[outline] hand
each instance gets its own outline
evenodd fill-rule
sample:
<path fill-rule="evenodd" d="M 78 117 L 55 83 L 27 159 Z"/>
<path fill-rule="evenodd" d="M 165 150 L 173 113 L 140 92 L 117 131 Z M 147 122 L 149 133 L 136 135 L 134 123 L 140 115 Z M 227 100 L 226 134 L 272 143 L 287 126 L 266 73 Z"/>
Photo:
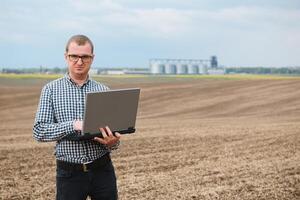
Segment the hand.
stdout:
<path fill-rule="evenodd" d="M 73 123 L 74 130 L 78 131 L 82 131 L 83 124 L 82 120 L 75 120 Z"/>
<path fill-rule="evenodd" d="M 120 133 L 116 132 L 114 136 L 113 134 L 109 127 L 107 126 L 104 128 L 99 128 L 99 129 L 102 134 L 103 138 L 95 137 L 94 140 L 109 147 L 111 147 L 117 143 L 120 139 L 121 135 Z"/>

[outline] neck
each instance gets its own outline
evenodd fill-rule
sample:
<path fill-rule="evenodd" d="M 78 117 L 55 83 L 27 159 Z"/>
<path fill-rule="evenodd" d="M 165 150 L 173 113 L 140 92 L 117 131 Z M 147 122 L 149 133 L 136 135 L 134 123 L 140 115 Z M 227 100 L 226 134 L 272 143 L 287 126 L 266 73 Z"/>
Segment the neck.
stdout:
<path fill-rule="evenodd" d="M 83 85 L 87 79 L 88 77 L 88 75 L 86 74 L 73 74 L 69 73 L 70 78 L 77 84 L 79 85 Z"/>

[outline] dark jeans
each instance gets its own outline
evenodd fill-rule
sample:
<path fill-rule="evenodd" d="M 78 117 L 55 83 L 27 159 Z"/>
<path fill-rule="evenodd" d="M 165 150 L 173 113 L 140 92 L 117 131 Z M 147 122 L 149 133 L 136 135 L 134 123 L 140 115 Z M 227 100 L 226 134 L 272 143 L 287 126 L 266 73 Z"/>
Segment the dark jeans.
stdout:
<path fill-rule="evenodd" d="M 57 168 L 56 187 L 57 187 L 56 200 L 86 200 L 87 197 L 90 196 L 92 200 L 114 200 L 118 199 L 116 179 L 114 168 L 111 161 L 107 163 L 99 169 L 92 170 L 87 172 L 79 171 L 73 171 Z"/>

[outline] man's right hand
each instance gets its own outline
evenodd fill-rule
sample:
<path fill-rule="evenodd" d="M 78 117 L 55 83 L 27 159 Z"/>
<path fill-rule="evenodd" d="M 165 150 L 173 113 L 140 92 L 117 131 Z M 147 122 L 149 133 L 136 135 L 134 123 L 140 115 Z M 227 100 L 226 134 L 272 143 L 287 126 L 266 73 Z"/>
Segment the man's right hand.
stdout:
<path fill-rule="evenodd" d="M 83 121 L 81 120 L 75 120 L 73 123 L 74 130 L 78 131 L 82 131 L 83 123 Z"/>

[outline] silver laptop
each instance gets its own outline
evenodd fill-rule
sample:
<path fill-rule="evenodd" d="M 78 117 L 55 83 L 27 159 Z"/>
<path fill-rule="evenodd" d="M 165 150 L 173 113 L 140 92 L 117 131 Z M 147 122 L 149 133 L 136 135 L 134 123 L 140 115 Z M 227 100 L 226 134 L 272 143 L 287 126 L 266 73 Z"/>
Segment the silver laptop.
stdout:
<path fill-rule="evenodd" d="M 86 95 L 85 110 L 83 124 L 83 130 L 80 136 L 77 137 L 77 139 L 82 140 L 91 139 L 95 137 L 103 137 L 99 129 L 98 128 L 107 126 L 111 129 L 113 133 L 118 132 L 122 134 L 129 134 L 135 132 L 135 127 L 138 105 L 140 92 L 140 88 L 127 88 L 129 89 L 107 90 L 109 91 L 87 93 Z"/>

